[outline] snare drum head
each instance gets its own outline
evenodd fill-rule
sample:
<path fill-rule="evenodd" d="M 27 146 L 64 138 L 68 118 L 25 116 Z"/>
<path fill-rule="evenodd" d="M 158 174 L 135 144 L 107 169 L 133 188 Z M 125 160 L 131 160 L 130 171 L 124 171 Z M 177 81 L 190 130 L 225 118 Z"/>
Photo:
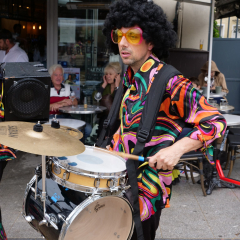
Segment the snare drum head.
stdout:
<path fill-rule="evenodd" d="M 94 173 L 113 173 L 122 172 L 126 170 L 126 163 L 125 159 L 110 153 L 109 151 L 105 150 L 98 150 L 97 148 L 89 146 L 85 146 L 85 151 L 82 153 L 78 155 L 62 157 L 58 157 L 59 164 L 65 167 L 65 168 L 73 170 L 77 172 L 81 172 L 84 171 Z"/>
<path fill-rule="evenodd" d="M 67 219 L 70 225 L 63 226 L 62 233 L 65 232 L 64 237 L 61 233 L 60 239 L 69 240 L 76 240 L 80 239 L 89 240 L 114 240 L 112 239 L 125 240 L 130 239 L 133 231 L 133 225 L 132 210 L 127 200 L 119 197 L 113 196 L 107 196 L 96 200 L 87 205 L 82 207 L 82 209 L 79 209 Z"/>

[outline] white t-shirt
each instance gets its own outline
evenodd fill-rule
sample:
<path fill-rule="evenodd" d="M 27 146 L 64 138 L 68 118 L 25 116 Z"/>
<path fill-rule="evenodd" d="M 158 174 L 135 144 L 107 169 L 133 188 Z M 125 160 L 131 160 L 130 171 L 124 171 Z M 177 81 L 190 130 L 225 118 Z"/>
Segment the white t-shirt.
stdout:
<path fill-rule="evenodd" d="M 5 52 L 6 51 L 1 50 L 0 53 L 0 62 L 28 62 L 29 60 L 27 55 L 25 51 L 18 46 L 19 44 L 20 43 L 16 43 L 9 51 L 6 55 Z"/>

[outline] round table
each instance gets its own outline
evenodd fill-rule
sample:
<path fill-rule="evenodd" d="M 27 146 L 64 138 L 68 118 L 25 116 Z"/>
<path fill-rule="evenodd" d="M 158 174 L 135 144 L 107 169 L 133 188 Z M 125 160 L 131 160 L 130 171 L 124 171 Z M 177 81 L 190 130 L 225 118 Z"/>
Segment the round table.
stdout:
<path fill-rule="evenodd" d="M 226 96 L 228 94 L 226 92 L 223 92 L 219 93 L 210 93 L 209 97 L 213 98 L 217 98 Z M 206 96 L 204 97 L 207 97 L 207 93 L 202 95 Z"/>
<path fill-rule="evenodd" d="M 103 106 L 91 105 L 87 105 L 87 108 L 84 108 L 84 105 L 78 105 L 73 108 L 71 107 L 73 106 L 68 106 L 59 108 L 59 111 L 63 113 L 73 114 L 77 115 L 77 114 L 81 115 L 85 115 L 90 114 L 91 116 L 91 125 L 93 128 L 93 114 L 99 113 L 105 111 L 107 108 Z"/>
<path fill-rule="evenodd" d="M 217 107 L 220 113 L 225 114 L 230 113 L 234 111 L 235 107 L 230 105 L 225 106 L 221 107 L 223 108 Z"/>
<path fill-rule="evenodd" d="M 240 125 L 240 116 L 231 114 L 223 114 L 224 118 L 226 119 L 227 125 L 227 126 L 231 126 Z"/>
<path fill-rule="evenodd" d="M 78 105 L 73 108 L 71 107 L 73 106 L 68 106 L 59 108 L 59 111 L 64 113 L 73 114 L 93 114 L 101 112 L 106 110 L 107 108 L 103 106 L 99 106 L 99 107 L 96 105 L 87 105 L 87 108 L 84 108 L 84 105 Z"/>
<path fill-rule="evenodd" d="M 86 126 L 86 122 L 85 122 L 81 120 L 75 119 L 60 118 L 58 119 L 57 117 L 58 122 L 59 120 L 60 125 L 72 128 L 79 130 L 81 130 Z M 50 125 L 53 119 L 49 120 L 49 122 L 44 123 Z"/>

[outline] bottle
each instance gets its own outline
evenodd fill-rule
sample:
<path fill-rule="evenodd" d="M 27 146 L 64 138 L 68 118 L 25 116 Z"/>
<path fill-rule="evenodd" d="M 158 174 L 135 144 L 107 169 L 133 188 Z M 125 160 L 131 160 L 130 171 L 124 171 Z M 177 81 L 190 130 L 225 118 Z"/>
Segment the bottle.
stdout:
<path fill-rule="evenodd" d="M 84 108 L 87 108 L 87 97 L 84 97 Z"/>

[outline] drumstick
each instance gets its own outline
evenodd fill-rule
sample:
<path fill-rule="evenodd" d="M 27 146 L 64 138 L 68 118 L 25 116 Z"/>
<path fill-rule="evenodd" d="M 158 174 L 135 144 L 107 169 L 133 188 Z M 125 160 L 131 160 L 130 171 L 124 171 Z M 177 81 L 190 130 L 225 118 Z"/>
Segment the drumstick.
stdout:
<path fill-rule="evenodd" d="M 135 155 L 121 152 L 113 151 L 111 151 L 107 150 L 111 153 L 117 155 L 123 158 L 127 158 L 132 160 L 143 161 L 141 162 L 145 161 L 148 161 L 148 158 L 147 158 L 140 156 Z M 98 147 L 94 147 L 100 150 L 102 150 L 106 151 L 107 149 L 100 148 Z"/>
<path fill-rule="evenodd" d="M 148 161 L 148 158 L 147 158 L 140 156 L 135 155 L 121 152 L 113 151 L 109 151 L 114 154 L 122 157 L 123 158 L 127 158 L 132 160 L 143 161 Z"/>

